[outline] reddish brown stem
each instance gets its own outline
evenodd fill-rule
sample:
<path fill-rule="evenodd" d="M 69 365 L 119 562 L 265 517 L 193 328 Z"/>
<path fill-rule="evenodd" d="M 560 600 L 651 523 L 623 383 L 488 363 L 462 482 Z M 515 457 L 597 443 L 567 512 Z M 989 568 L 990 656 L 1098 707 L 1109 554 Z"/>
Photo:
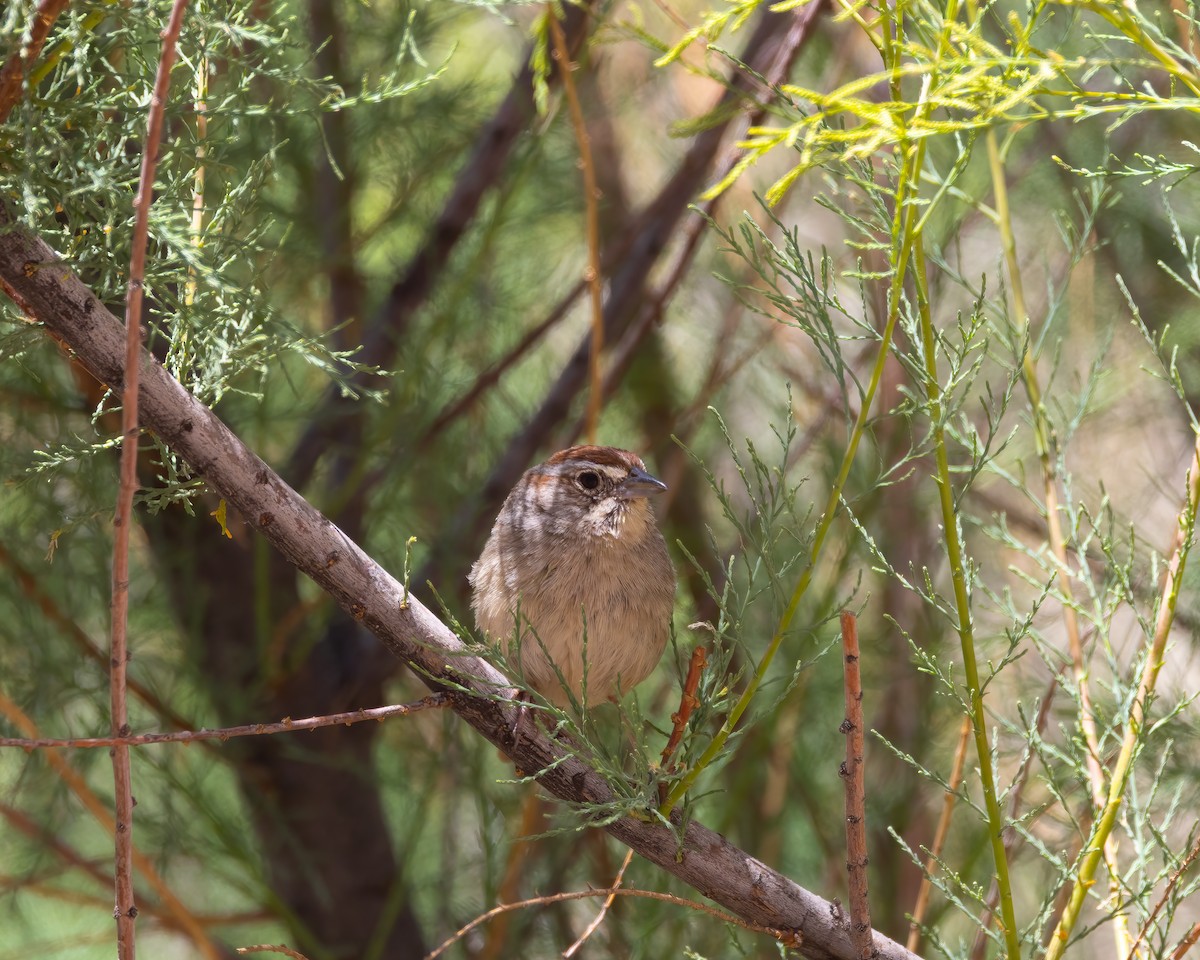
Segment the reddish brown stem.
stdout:
<path fill-rule="evenodd" d="M 673 728 L 667 744 L 662 753 L 662 767 L 664 771 L 680 742 L 690 716 L 699 702 L 696 693 L 704 669 L 707 664 L 705 647 L 697 646 L 693 651 L 684 684 L 678 711 L 672 715 Z"/>
<path fill-rule="evenodd" d="M 5 122 L 21 96 L 27 69 L 39 55 L 53 25 L 70 0 L 41 0 L 35 13 L 33 22 L 30 28 L 28 42 L 18 41 L 18 48 L 0 70 L 0 123 Z"/>
<path fill-rule="evenodd" d="M 1184 957 L 1200 938 L 1200 922 L 1196 922 L 1187 935 L 1181 941 L 1172 955 L 1171 960 L 1183 960 Z"/>
<path fill-rule="evenodd" d="M 336 725 L 349 725 L 370 720 L 381 721 L 393 716 L 406 716 L 430 708 L 446 706 L 450 703 L 445 694 L 433 694 L 414 703 L 384 706 L 298 720 L 285 719 L 276 723 L 258 723 L 211 730 L 205 729 L 145 734 L 122 737 L 94 738 L 18 738 L 0 737 L 0 747 L 15 747 L 24 749 L 125 747 L 160 743 L 217 740 L 225 741 L 233 738 L 301 731 Z"/>
<path fill-rule="evenodd" d="M 857 956 L 863 960 L 875 956 L 871 933 L 871 922 L 868 892 L 865 808 L 864 743 L 862 702 L 863 696 L 859 666 L 859 651 L 856 616 L 844 611 L 841 615 L 841 629 L 843 645 L 846 716 L 840 728 L 846 736 L 846 758 L 839 771 L 845 786 L 848 885 L 851 923 L 850 937 Z"/>
<path fill-rule="evenodd" d="M 1172 892 L 1180 880 L 1200 853 L 1200 838 L 1198 838 L 1179 866 L 1173 873 L 1157 902 L 1143 924 L 1130 948 L 1127 960 L 1136 960 L 1138 950 L 1157 916 L 1167 902 Z"/>
<path fill-rule="evenodd" d="M 128 737 L 126 672 L 129 657 L 127 639 L 129 572 L 129 547 L 133 497 L 137 487 L 139 363 L 142 349 L 141 321 L 149 215 L 169 81 L 187 0 L 175 0 L 163 39 L 148 119 L 138 189 L 134 202 L 134 224 L 125 320 L 126 334 L 125 377 L 122 394 L 122 444 L 119 487 L 114 527 L 110 662 L 111 725 L 113 738 Z M 120 960 L 134 960 L 136 908 L 132 878 L 132 822 L 134 805 L 128 745 L 120 744 L 112 749 L 115 801 L 115 882 L 118 953 Z"/>
<path fill-rule="evenodd" d="M 970 717 L 965 715 L 961 723 L 959 739 L 953 762 L 952 771 L 943 799 L 943 809 L 939 820 L 910 922 L 910 930 L 906 947 L 915 953 L 920 949 L 921 927 L 928 905 L 932 888 L 932 877 L 937 868 L 938 860 L 948 834 L 951 818 L 956 804 L 958 787 L 961 782 L 972 726 Z"/>

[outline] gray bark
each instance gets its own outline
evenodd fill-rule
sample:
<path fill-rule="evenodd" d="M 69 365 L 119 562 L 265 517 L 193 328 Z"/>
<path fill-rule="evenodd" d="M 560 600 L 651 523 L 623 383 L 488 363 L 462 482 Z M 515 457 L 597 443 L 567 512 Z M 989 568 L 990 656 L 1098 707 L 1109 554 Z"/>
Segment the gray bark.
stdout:
<path fill-rule="evenodd" d="M 608 784 L 594 769 L 525 723 L 518 742 L 511 741 L 515 707 L 496 696 L 509 688 L 505 676 L 467 649 L 459 638 L 340 530 L 300 496 L 147 353 L 143 352 L 140 395 L 141 423 L 187 460 L 212 488 L 243 514 L 289 562 L 309 577 L 434 689 L 458 690 L 454 708 L 465 721 L 512 758 L 519 771 L 538 772 L 538 781 L 552 794 L 569 803 L 598 804 L 613 799 Z M 625 817 L 603 828 L 646 858 L 747 921 L 801 935 L 800 953 L 815 960 L 857 958 L 845 917 L 835 905 L 806 890 L 696 822 L 688 823 L 680 845 L 672 831 L 658 823 Z M 70 349 L 95 377 L 115 388 L 123 382 L 124 333 L 122 325 L 44 242 L 13 222 L 0 207 L 0 283 L 22 309 Z M 888 960 L 913 960 L 914 955 L 878 932 L 872 934 L 877 955 Z"/>

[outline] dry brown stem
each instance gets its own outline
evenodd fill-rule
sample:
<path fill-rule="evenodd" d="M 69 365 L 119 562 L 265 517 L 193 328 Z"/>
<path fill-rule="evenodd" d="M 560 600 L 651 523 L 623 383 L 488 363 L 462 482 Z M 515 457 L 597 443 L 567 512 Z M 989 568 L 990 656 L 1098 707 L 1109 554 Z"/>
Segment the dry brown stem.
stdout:
<path fill-rule="evenodd" d="M 170 75 L 187 0 L 175 0 L 167 26 L 162 35 L 163 42 L 149 111 L 138 188 L 134 201 L 134 224 L 125 317 L 126 336 L 125 369 L 128 373 L 122 388 L 122 438 L 119 487 L 114 523 L 110 660 L 111 725 L 113 738 L 128 737 L 126 676 L 129 657 L 127 637 L 130 541 L 133 497 L 137 487 L 139 358 L 142 352 L 141 322 L 149 214 Z M 112 750 L 116 816 L 115 831 L 115 883 L 118 954 L 120 960 L 136 960 L 135 921 L 137 914 L 132 877 L 133 796 L 128 746 L 118 743 Z"/>
<path fill-rule="evenodd" d="M 94 748 L 214 740 L 226 741 L 233 738 L 303 731 L 337 725 L 349 725 L 369 720 L 380 722 L 392 716 L 406 716 L 426 709 L 450 705 L 446 694 L 436 693 L 413 703 L 362 709 L 336 714 L 293 720 L 286 718 L 276 723 L 257 723 L 211 730 L 203 729 L 102 738 L 18 738 L 0 737 L 0 747 L 12 747 L 28 749 L 63 748 Z"/>
<path fill-rule="evenodd" d="M 929 854 L 924 867 L 924 873 L 911 917 L 909 935 L 906 946 L 910 951 L 917 952 L 920 946 L 921 927 L 928 905 L 932 888 L 932 876 L 936 869 L 948 832 L 957 798 L 957 788 L 961 782 L 972 726 L 970 716 L 964 716 L 960 728 L 960 732 L 947 789 L 943 798 L 943 807 Z"/>
<path fill-rule="evenodd" d="M 845 785 L 845 809 L 848 883 L 851 926 L 850 935 L 858 960 L 866 960 L 876 954 L 872 940 L 867 870 L 868 862 L 865 811 L 865 761 L 864 726 L 862 704 L 863 696 L 859 663 L 859 648 L 856 617 L 853 613 L 843 612 L 840 619 L 843 647 L 846 716 L 839 730 L 846 735 L 846 758 L 839 771 Z"/>
<path fill-rule="evenodd" d="M 594 897 L 632 896 L 661 901 L 703 912 L 720 920 L 752 931 L 766 934 L 790 947 L 799 947 L 802 942 L 801 935 L 796 931 L 759 925 L 699 903 L 670 894 L 653 891 L 613 887 L 615 888 L 567 892 L 526 899 L 515 903 L 500 904 L 477 917 L 461 928 L 426 956 L 424 960 L 434 960 L 471 931 L 495 917 L 511 911 Z"/>
<path fill-rule="evenodd" d="M 679 708 L 671 717 L 673 726 L 668 742 L 662 751 L 661 768 L 665 774 L 668 769 L 669 762 L 682 739 L 683 734 L 692 713 L 699 704 L 696 694 L 704 669 L 707 664 L 705 646 L 697 646 L 693 651 L 682 690 Z"/>
<path fill-rule="evenodd" d="M 1189 951 L 1200 939 L 1200 922 L 1196 922 L 1189 932 L 1180 942 L 1173 953 L 1171 960 L 1182 960 Z"/>
<path fill-rule="evenodd" d="M 1188 853 L 1170 878 L 1160 897 L 1144 922 L 1132 944 L 1126 960 L 1132 960 L 1154 921 L 1168 900 L 1172 891 L 1200 853 L 1200 837 L 1198 837 Z"/>
<path fill-rule="evenodd" d="M 0 124 L 6 120 L 21 97 L 27 70 L 39 54 L 55 21 L 68 4 L 69 0 L 41 0 L 34 15 L 34 20 L 30 27 L 28 41 L 20 45 L 0 71 Z"/>

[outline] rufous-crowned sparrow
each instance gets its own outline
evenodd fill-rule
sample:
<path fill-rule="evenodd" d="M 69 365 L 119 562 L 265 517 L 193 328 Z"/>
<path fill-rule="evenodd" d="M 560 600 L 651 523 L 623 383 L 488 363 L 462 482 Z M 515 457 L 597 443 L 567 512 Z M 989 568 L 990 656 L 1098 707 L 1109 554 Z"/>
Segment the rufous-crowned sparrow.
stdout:
<path fill-rule="evenodd" d="M 640 457 L 618 448 L 586 445 L 567 448 L 525 473 L 506 499 L 482 553 L 469 575 L 477 626 L 492 640 L 503 642 L 528 684 L 549 701 L 565 708 L 570 702 L 556 669 L 577 701 L 582 704 L 586 623 L 587 702 L 593 705 L 635 686 L 654 669 L 667 642 L 675 592 L 675 572 L 647 498 L 667 487 L 647 472 Z"/>

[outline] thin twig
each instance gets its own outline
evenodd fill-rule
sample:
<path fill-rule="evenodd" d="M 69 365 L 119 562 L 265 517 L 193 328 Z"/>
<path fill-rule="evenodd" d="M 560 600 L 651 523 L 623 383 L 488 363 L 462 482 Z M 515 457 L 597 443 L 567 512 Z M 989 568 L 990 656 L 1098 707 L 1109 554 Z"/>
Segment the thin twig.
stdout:
<path fill-rule="evenodd" d="M 30 28 L 28 41 L 19 40 L 15 51 L 0 71 L 0 124 L 7 120 L 13 108 L 21 98 L 28 66 L 37 58 L 56 20 L 68 4 L 69 0 L 41 0 L 36 11 Z"/>
<path fill-rule="evenodd" d="M 168 25 L 162 34 L 162 45 L 148 117 L 138 189 L 134 199 L 134 223 L 125 316 L 126 334 L 125 375 L 122 393 L 122 442 L 119 488 L 114 523 L 110 661 L 111 723 L 113 738 L 128 737 L 126 672 L 129 655 L 127 641 L 130 530 L 132 522 L 132 503 L 137 484 L 138 433 L 138 391 L 142 343 L 141 322 L 149 215 L 170 76 L 187 0 L 174 0 Z M 135 935 L 136 909 L 132 876 L 133 795 L 128 746 L 116 745 L 112 751 L 116 815 L 115 834 L 115 882 L 118 953 L 120 960 L 135 960 Z"/>
<path fill-rule="evenodd" d="M 853 613 L 846 611 L 840 617 L 843 649 L 845 702 L 846 714 L 839 730 L 846 735 L 846 758 L 839 770 L 845 789 L 845 818 L 849 903 L 851 922 L 850 937 L 859 958 L 866 960 L 875 954 L 872 941 L 867 869 L 868 862 L 865 811 L 865 745 L 857 620 Z"/>
<path fill-rule="evenodd" d="M 1045 504 L 1047 537 L 1057 565 L 1057 577 L 1062 596 L 1062 614 L 1072 661 L 1072 672 L 1079 699 L 1079 720 L 1085 747 L 1085 763 L 1093 802 L 1097 812 L 1104 807 L 1107 777 L 1101 765 L 1099 743 L 1072 584 L 1072 572 L 1067 559 L 1067 542 L 1060 515 L 1056 443 L 1042 395 L 1036 359 L 1027 337 L 1022 362 L 1022 373 L 1033 417 L 1035 441 L 1041 469 Z M 1025 297 L 1022 275 L 1009 208 L 1006 177 L 1003 160 L 995 131 L 989 128 L 985 136 L 995 199 L 997 225 L 1004 252 L 1013 304 L 1011 319 L 1016 337 L 1031 320 Z M 1120 872 L 1115 835 L 1109 835 L 1104 844 L 1104 858 L 1108 871 L 1113 934 L 1118 957 L 1129 955 L 1129 934 L 1126 913 L 1120 909 Z"/>
<path fill-rule="evenodd" d="M 418 702 L 364 709 L 297 720 L 285 719 L 276 723 L 258 723 L 226 728 L 191 730 L 102 738 L 36 738 L 32 739 L 0 737 L 0 748 L 9 747 L 28 749 L 61 748 L 96 748 L 210 740 L 226 741 L 232 738 L 293 732 L 337 725 L 347 726 L 368 720 L 381 721 L 393 716 L 405 716 L 430 708 L 449 706 L 447 695 L 434 693 Z"/>
<path fill-rule="evenodd" d="M 1004 832 L 1003 842 L 1007 856 L 1010 860 L 1024 837 L 1010 825 L 1018 819 L 1024 790 L 1032 770 L 1035 753 L 1031 741 L 1028 747 L 1024 762 L 1009 792 L 1009 804 L 1007 818 L 1009 823 Z M 982 960 L 988 943 L 987 930 L 991 925 L 1000 897 L 999 886 L 994 877 L 985 901 L 985 908 L 969 956 L 971 960 Z M 1055 694 L 1060 685 L 1060 678 L 1056 675 L 1051 677 L 1046 691 L 1042 698 L 1035 724 L 1036 735 L 1041 739 L 1049 718 Z"/>
<path fill-rule="evenodd" d="M 1188 853 L 1170 878 L 1160 897 L 1144 922 L 1130 948 L 1126 960 L 1132 960 L 1158 914 L 1167 902 L 1172 891 L 1200 852 L 1200 837 L 1199 835 Z"/>
<path fill-rule="evenodd" d="M 957 798 L 957 789 L 961 782 L 972 728 L 970 716 L 964 716 L 960 728 L 960 734 L 947 787 L 943 797 L 943 807 L 925 866 L 917 898 L 910 919 L 910 929 L 906 947 L 913 952 L 918 952 L 920 947 L 921 928 L 928 905 L 932 889 L 932 876 L 936 869 L 949 829 Z"/>
<path fill-rule="evenodd" d="M 1200 504 L 1200 435 L 1198 433 L 1187 477 L 1187 492 L 1177 520 L 1175 544 L 1164 578 L 1153 637 L 1145 658 L 1137 689 L 1130 708 L 1121 749 L 1111 772 L 1106 801 L 1083 852 L 1069 900 L 1061 916 L 1046 953 L 1046 960 L 1059 960 L 1066 947 L 1089 890 L 1094 886 L 1096 869 L 1121 808 L 1135 753 L 1144 730 L 1147 709 L 1154 694 L 1172 624 L 1180 587 L 1194 535 L 1197 509 Z"/>
<path fill-rule="evenodd" d="M 682 738 L 685 729 L 692 713 L 700 703 L 696 695 L 704 668 L 707 664 L 705 647 L 701 645 L 694 649 L 690 660 L 681 695 L 679 708 L 671 717 L 673 727 L 667 743 L 662 752 L 661 761 L 661 769 L 665 774 L 669 769 L 669 763 Z"/>
<path fill-rule="evenodd" d="M 596 915 L 576 940 L 562 955 L 563 960 L 569 960 L 583 945 L 600 926 L 612 905 L 618 892 L 621 887 L 625 873 L 630 865 L 634 854 L 633 850 L 629 849 L 614 879 L 607 897 Z"/>
<path fill-rule="evenodd" d="M 723 922 L 734 924 L 749 931 L 768 935 L 787 946 L 795 948 L 800 946 L 801 938 L 797 931 L 759 925 L 700 903 L 666 893 L 628 888 L 610 888 L 582 891 L 566 892 L 527 899 L 523 901 L 498 905 L 477 917 L 461 928 L 426 956 L 423 960 L 434 960 L 471 931 L 494 917 L 510 911 L 594 897 L 623 896 L 632 896 L 661 901 L 703 912 Z"/>
<path fill-rule="evenodd" d="M 207 960 L 219 960 L 221 954 L 196 916 L 187 909 L 158 873 L 150 859 L 131 845 L 131 860 L 133 865 L 161 900 L 164 907 L 193 941 L 199 953 Z M 106 804 L 95 795 L 84 779 L 59 753 L 51 751 L 43 754 L 47 763 L 106 832 L 115 833 L 115 822 Z M 18 705 L 0 691 L 0 713 L 29 739 L 37 739 L 39 732 L 37 727 Z"/>
<path fill-rule="evenodd" d="M 552 4 L 545 9 L 553 42 L 554 52 L 572 119 L 579 152 L 584 185 L 588 258 L 588 266 L 585 276 L 589 289 L 591 305 L 591 349 L 589 359 L 589 397 L 587 411 L 587 434 L 589 443 L 595 443 L 597 426 L 603 397 L 600 360 L 604 344 L 604 324 L 599 230 L 598 191 L 588 130 L 572 74 L 575 66 L 570 59 L 562 26 L 556 16 Z"/>
<path fill-rule="evenodd" d="M 533 846 L 533 839 L 540 831 L 547 806 L 537 790 L 530 790 L 522 802 L 521 823 L 516 837 L 510 847 L 505 868 L 497 894 L 499 901 L 513 900 L 517 897 L 521 881 L 526 872 L 525 867 Z M 477 955 L 480 960 L 497 960 L 505 955 L 509 918 L 505 916 L 490 930 L 486 941 Z"/>
<path fill-rule="evenodd" d="M 293 958 L 293 960 L 309 960 L 306 956 L 293 949 L 281 944 L 261 944 L 235 948 L 236 952 L 240 954 L 261 953 L 268 952 L 281 954 Z"/>
<path fill-rule="evenodd" d="M 1171 960 L 1182 960 L 1188 952 L 1200 939 L 1200 922 L 1196 922 L 1189 932 L 1180 942 L 1173 953 Z"/>

